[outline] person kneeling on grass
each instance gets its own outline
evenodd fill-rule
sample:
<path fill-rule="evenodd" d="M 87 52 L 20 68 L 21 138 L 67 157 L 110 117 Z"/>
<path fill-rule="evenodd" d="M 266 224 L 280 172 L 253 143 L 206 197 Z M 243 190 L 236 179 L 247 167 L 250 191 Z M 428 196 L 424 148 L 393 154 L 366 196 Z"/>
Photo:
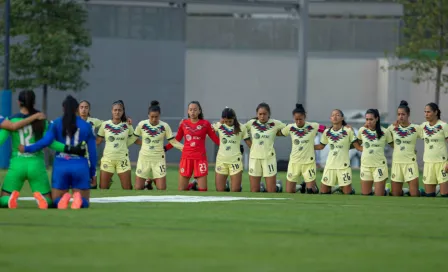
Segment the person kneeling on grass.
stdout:
<path fill-rule="evenodd" d="M 52 196 L 55 206 L 59 209 L 67 209 L 71 198 L 69 191 L 72 187 L 73 195 L 73 202 L 71 206 L 72 209 L 89 208 L 90 184 L 91 179 L 95 176 L 96 168 L 95 168 L 97 157 L 95 145 L 96 140 L 90 124 L 86 122 L 76 115 L 78 104 L 75 98 L 69 95 L 63 102 L 63 107 L 64 113 L 62 117 L 55 120 L 48 131 L 43 138 L 34 144 L 25 146 L 21 145 L 19 148 L 20 152 L 32 153 L 40 150 L 49 145 L 55 140 L 76 146 L 80 143 L 86 143 L 89 151 L 89 160 L 83 156 L 72 155 L 62 152 L 57 152 L 54 161 L 52 179 Z"/>

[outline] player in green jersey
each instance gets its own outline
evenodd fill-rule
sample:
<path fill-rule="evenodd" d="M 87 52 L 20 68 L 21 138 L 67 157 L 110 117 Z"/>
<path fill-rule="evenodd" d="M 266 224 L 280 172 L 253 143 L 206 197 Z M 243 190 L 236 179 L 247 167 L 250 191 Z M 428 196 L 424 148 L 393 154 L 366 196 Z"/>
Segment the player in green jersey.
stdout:
<path fill-rule="evenodd" d="M 44 160 L 44 156 L 42 151 L 34 153 L 20 153 L 18 149 L 19 145 L 29 145 L 40 139 L 48 128 L 48 122 L 45 120 L 36 120 L 16 131 L 12 132 L 8 132 L 12 139 L 12 151 L 9 169 L 5 177 L 0 196 L 0 207 L 17 208 L 17 200 L 19 196 L 25 180 L 28 180 L 30 186 L 39 208 L 46 209 L 52 202 L 50 196 L 50 189 L 48 177 Z M 21 112 L 11 117 L 9 121 L 13 123 L 17 123 L 38 112 L 34 109 L 35 99 L 34 91 L 20 91 L 18 101 Z M 85 149 L 83 153 L 81 147 L 73 148 L 58 142 L 53 142 L 51 148 L 57 151 L 85 155 Z"/>

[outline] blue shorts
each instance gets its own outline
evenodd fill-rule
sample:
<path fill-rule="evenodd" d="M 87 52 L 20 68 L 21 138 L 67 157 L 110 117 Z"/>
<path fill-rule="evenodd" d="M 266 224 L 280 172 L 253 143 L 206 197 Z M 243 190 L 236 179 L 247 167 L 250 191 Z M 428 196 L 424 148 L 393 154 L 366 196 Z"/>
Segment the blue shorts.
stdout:
<path fill-rule="evenodd" d="M 55 158 L 53 169 L 52 178 L 52 188 L 62 190 L 68 190 L 71 188 L 73 189 L 86 190 L 90 189 L 90 171 L 89 167 L 88 160 L 84 158 L 76 159 L 72 159 L 68 160 L 59 158 Z"/>

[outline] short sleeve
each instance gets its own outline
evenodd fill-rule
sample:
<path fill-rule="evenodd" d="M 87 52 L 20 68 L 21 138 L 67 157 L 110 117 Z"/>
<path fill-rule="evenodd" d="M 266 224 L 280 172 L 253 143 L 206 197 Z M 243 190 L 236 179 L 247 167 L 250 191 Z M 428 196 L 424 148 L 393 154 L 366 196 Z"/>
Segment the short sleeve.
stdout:
<path fill-rule="evenodd" d="M 133 126 L 128 124 L 129 128 L 129 131 L 128 136 L 132 136 L 134 134 L 134 130 Z"/>
<path fill-rule="evenodd" d="M 249 133 L 251 129 L 252 123 L 255 121 L 252 119 L 250 120 L 247 122 L 246 122 L 245 126 L 248 132 Z"/>
<path fill-rule="evenodd" d="M 389 143 L 393 142 L 393 139 L 391 131 L 387 130 L 385 130 L 386 141 L 389 145 Z"/>
<path fill-rule="evenodd" d="M 245 126 L 241 126 L 242 139 L 245 140 L 249 138 L 249 135 L 246 127 Z"/>
<path fill-rule="evenodd" d="M 328 130 L 326 129 L 322 134 L 320 141 L 320 143 L 326 145 L 328 144 L 328 140 L 327 133 Z"/>
<path fill-rule="evenodd" d="M 167 140 L 172 140 L 170 139 L 174 138 L 171 127 L 167 124 L 164 124 L 165 132 L 165 136 Z"/>
<path fill-rule="evenodd" d="M 416 125 L 415 127 L 417 134 L 417 138 L 421 138 L 419 139 L 423 138 L 423 130 L 421 126 L 420 125 Z"/>
<path fill-rule="evenodd" d="M 137 126 L 134 132 L 135 135 L 141 137 L 142 135 L 141 136 L 142 132 L 141 130 L 142 126 L 142 122 L 140 122 Z"/>
<path fill-rule="evenodd" d="M 349 128 L 351 129 L 348 129 L 348 134 L 349 140 L 351 143 L 355 141 L 357 139 L 353 130 L 354 129 Z"/>
<path fill-rule="evenodd" d="M 445 139 L 448 138 L 448 124 L 444 123 L 442 127 L 443 129 Z"/>
<path fill-rule="evenodd" d="M 281 129 L 281 131 L 282 135 L 287 136 L 291 135 L 290 134 L 290 131 L 291 125 L 286 125 L 285 127 Z"/>
<path fill-rule="evenodd" d="M 358 131 L 357 139 L 361 141 L 362 141 L 362 132 L 363 132 L 365 128 L 363 127 L 361 127 Z"/>
<path fill-rule="evenodd" d="M 276 123 L 275 121 L 277 129 L 280 130 L 284 129 L 287 125 L 284 123 L 280 121 L 276 120 Z"/>
<path fill-rule="evenodd" d="M 105 136 L 105 124 L 107 123 L 103 122 L 101 125 L 97 134 L 98 136 L 103 137 Z"/>

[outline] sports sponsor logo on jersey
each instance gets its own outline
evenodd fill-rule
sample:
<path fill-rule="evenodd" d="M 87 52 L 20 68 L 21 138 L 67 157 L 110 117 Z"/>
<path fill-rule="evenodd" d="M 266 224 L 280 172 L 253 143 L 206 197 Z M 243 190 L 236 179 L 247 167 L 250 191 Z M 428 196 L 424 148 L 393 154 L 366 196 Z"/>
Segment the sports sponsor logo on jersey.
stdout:
<path fill-rule="evenodd" d="M 187 134 L 185 137 L 187 141 L 191 141 L 192 138 L 191 135 Z"/>

